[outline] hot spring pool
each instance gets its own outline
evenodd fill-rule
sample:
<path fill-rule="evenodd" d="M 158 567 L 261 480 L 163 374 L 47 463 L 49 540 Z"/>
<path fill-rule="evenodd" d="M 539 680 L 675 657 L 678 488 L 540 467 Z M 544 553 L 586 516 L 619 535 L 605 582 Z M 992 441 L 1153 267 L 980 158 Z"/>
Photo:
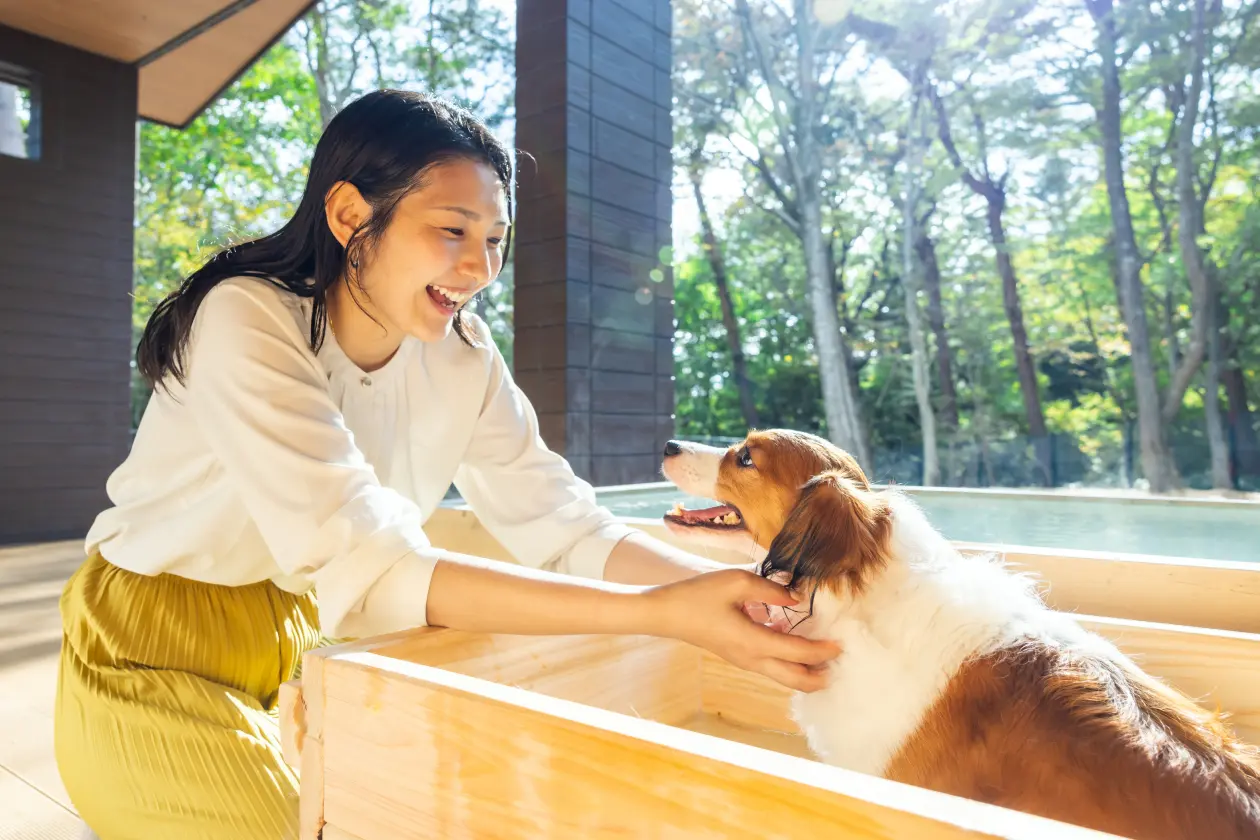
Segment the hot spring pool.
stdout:
<path fill-rule="evenodd" d="M 1250 562 L 1260 562 L 1260 502 L 1226 500 L 1173 500 L 1101 496 L 1093 497 L 1020 491 L 956 490 L 907 488 L 936 527 L 953 540 L 974 542 Z M 598 498 L 617 515 L 658 519 L 678 500 L 689 506 L 703 506 L 704 500 L 685 497 L 669 485 L 645 485 L 598 490 Z"/>

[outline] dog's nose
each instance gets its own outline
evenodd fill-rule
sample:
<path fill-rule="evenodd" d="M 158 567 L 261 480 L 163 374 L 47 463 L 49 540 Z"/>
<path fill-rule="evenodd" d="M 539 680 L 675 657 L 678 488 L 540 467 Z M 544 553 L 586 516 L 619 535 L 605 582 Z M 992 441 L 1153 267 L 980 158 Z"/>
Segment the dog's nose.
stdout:
<path fill-rule="evenodd" d="M 683 452 L 682 447 L 678 441 L 671 440 L 666 443 L 664 450 L 664 457 L 671 457 L 679 455 Z"/>

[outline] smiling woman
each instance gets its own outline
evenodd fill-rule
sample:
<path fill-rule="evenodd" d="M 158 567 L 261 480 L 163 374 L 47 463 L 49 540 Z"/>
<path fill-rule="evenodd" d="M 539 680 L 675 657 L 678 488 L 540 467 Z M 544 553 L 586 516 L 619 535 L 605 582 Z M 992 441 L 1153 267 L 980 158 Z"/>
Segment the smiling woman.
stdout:
<path fill-rule="evenodd" d="M 397 349 L 405 336 L 422 341 L 440 341 L 453 326 L 465 341 L 471 340 L 463 331 L 462 305 L 493 282 L 501 270 L 510 223 L 505 179 L 493 168 L 470 158 L 439 159 L 420 179 L 415 189 L 397 202 L 391 223 L 378 238 L 360 244 L 357 232 L 368 228 L 374 206 L 352 182 L 334 184 L 326 206 L 330 232 L 350 254 L 357 282 L 335 284 L 329 295 L 329 314 L 339 345 L 365 371 L 380 367 Z M 360 263 L 371 259 L 372 272 L 359 273 Z"/>
<path fill-rule="evenodd" d="M 837 655 L 836 647 L 774 632 L 749 604 L 791 605 L 784 589 L 745 569 L 723 567 L 637 533 L 596 502 L 593 489 L 541 441 L 536 413 L 513 379 L 486 326 L 465 306 L 498 277 L 509 242 L 512 218 L 510 153 L 474 116 L 413 92 L 380 91 L 351 104 L 331 121 L 315 152 L 306 188 L 294 217 L 276 233 L 221 251 L 156 308 L 137 350 L 138 367 L 154 388 L 129 456 L 107 482 L 110 503 L 88 532 L 86 561 L 70 580 L 61 602 L 65 630 L 56 715 L 56 750 L 62 780 L 81 817 L 102 837 L 167 836 L 245 840 L 293 836 L 297 821 L 298 779 L 283 761 L 274 713 L 280 688 L 323 637 L 370 636 L 424 625 L 513 634 L 647 634 L 682 639 L 797 689 L 817 690 L 824 680 L 815 667 Z M 511 567 L 432 546 L 422 527 L 453 484 L 521 565 Z"/>

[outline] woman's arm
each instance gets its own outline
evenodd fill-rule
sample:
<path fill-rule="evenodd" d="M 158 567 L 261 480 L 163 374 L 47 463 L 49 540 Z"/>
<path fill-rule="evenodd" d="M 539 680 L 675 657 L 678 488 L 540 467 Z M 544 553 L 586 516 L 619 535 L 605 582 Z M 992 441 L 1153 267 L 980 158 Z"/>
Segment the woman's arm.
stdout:
<path fill-rule="evenodd" d="M 747 670 L 761 673 L 791 688 L 810 692 L 825 686 L 825 673 L 819 668 L 840 653 L 834 643 L 787 635 L 750 621 L 743 607 L 749 601 L 789 607 L 797 603 L 782 587 L 744 569 L 729 568 L 657 586 L 634 586 L 580 578 L 444 552 L 438 560 L 428 587 L 427 624 L 477 632 L 519 634 L 639 634 L 675 638 L 710 651 Z"/>
<path fill-rule="evenodd" d="M 642 533 L 637 532 L 629 535 L 616 544 L 609 555 L 604 571 L 604 580 L 616 583 L 640 585 L 654 585 L 683 580 L 698 574 L 732 567 L 731 565 L 699 556 L 676 548 L 663 541 Z"/>
<path fill-rule="evenodd" d="M 621 522 L 597 501 L 593 488 L 577 477 L 567 460 L 543 443 L 535 408 L 515 382 L 483 321 L 470 315 L 470 324 L 484 342 L 489 379 L 476 427 L 455 480 L 456 487 L 477 514 L 483 526 L 523 565 L 611 582 L 650 585 L 685 579 L 698 573 L 723 569 L 728 566 L 670 546 Z"/>

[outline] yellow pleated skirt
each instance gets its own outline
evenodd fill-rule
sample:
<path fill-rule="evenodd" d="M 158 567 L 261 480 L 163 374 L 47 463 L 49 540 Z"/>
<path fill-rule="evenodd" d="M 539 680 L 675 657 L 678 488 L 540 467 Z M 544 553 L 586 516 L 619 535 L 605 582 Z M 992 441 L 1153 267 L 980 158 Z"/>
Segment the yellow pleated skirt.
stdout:
<path fill-rule="evenodd" d="M 321 644 L 314 596 L 287 593 L 268 582 L 241 587 L 214 586 L 170 575 L 144 576 L 121 570 L 95 554 L 70 578 L 60 602 L 64 631 L 55 714 L 56 759 L 65 788 L 81 817 L 102 840 L 287 840 L 297 835 L 298 779 L 282 759 L 276 711 L 279 685 L 297 675 L 303 653 Z"/>

